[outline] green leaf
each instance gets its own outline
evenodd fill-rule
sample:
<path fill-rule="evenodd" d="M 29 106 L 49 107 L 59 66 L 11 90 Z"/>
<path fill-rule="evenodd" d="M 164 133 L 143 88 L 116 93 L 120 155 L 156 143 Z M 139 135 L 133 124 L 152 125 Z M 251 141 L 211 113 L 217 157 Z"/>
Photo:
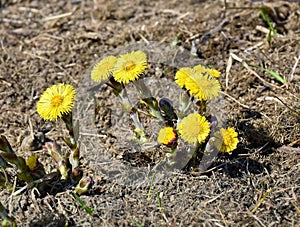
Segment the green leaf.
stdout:
<path fill-rule="evenodd" d="M 89 215 L 93 216 L 94 209 L 87 206 L 85 202 L 76 194 L 75 193 L 73 194 L 75 198 L 78 202 L 85 210 Z"/>
<path fill-rule="evenodd" d="M 269 74 L 272 76 L 277 80 L 283 84 L 284 84 L 287 82 L 280 76 L 281 75 L 273 71 L 266 69 L 262 67 L 251 64 L 249 64 L 249 66 L 260 69 L 260 70 Z"/>
<path fill-rule="evenodd" d="M 271 23 L 270 19 L 268 17 L 265 13 L 263 8 L 260 8 L 259 11 L 261 15 L 264 20 L 268 25 L 270 29 L 276 38 L 277 35 L 277 31 L 276 30 Z"/>
<path fill-rule="evenodd" d="M 142 227 L 142 224 L 141 224 L 136 220 L 133 218 L 132 219 L 133 221 L 137 227 Z"/>

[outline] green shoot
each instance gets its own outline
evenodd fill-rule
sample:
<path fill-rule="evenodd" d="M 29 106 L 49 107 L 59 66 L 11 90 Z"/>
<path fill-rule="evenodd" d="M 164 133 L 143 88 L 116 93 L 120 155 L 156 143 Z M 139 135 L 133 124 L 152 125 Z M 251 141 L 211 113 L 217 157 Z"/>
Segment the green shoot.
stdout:
<path fill-rule="evenodd" d="M 138 222 L 138 221 L 133 218 L 132 219 L 132 220 L 137 227 L 142 227 L 142 224 Z"/>
<path fill-rule="evenodd" d="M 149 201 L 151 199 L 151 195 L 153 188 L 153 184 L 155 177 L 155 173 L 152 177 L 151 183 L 150 184 L 150 188 L 149 188 L 147 200 Z"/>
<path fill-rule="evenodd" d="M 278 81 L 283 84 L 287 83 L 286 82 L 284 79 L 284 78 L 281 77 L 280 74 L 277 73 L 273 71 L 266 69 L 262 67 L 251 64 L 249 64 L 249 66 L 260 69 L 262 72 L 265 72 L 271 75 L 272 76 Z"/>
<path fill-rule="evenodd" d="M 162 212 L 162 203 L 160 194 L 157 190 L 156 192 L 158 203 L 159 210 Z"/>
<path fill-rule="evenodd" d="M 255 213 L 260 206 L 266 199 L 269 194 L 272 190 L 273 189 L 268 189 L 264 194 L 262 199 L 260 199 L 254 208 L 253 208 L 251 212 L 254 213 Z"/>
<path fill-rule="evenodd" d="M 268 44 L 269 43 L 271 42 L 272 34 L 276 37 L 278 36 L 276 35 L 278 35 L 276 30 L 273 26 L 270 20 L 267 15 L 264 11 L 263 8 L 259 8 L 259 11 L 263 19 L 267 24 L 269 27 L 270 31 L 267 37 Z"/>
<path fill-rule="evenodd" d="M 85 202 L 75 193 L 73 195 L 78 202 L 84 209 L 89 215 L 93 216 L 94 214 L 94 209 L 87 206 Z"/>

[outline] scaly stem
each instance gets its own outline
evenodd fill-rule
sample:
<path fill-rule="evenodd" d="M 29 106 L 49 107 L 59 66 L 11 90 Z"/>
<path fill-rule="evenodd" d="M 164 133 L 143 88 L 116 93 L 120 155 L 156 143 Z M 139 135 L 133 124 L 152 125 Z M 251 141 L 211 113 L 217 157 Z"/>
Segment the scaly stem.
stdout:
<path fill-rule="evenodd" d="M 139 135 L 141 143 L 147 141 L 144 131 L 144 128 L 141 123 L 139 119 L 139 117 L 137 111 L 133 106 L 130 101 L 125 87 L 123 87 L 123 89 L 117 93 L 123 107 L 126 111 L 130 113 L 130 116 L 134 123 L 135 127 L 135 132 Z"/>
<path fill-rule="evenodd" d="M 68 114 L 63 116 L 62 118 L 64 121 L 69 132 L 70 138 L 63 138 L 64 140 L 70 148 L 71 150 L 71 152 L 69 156 L 69 161 L 72 167 L 72 179 L 77 182 L 80 179 L 81 175 L 81 171 L 79 166 L 80 150 L 77 143 L 75 136 L 72 117 L 72 112 L 71 112 Z"/>
<path fill-rule="evenodd" d="M 164 119 L 161 115 L 161 114 L 158 107 L 158 103 L 156 99 L 152 96 L 151 92 L 147 86 L 145 84 L 143 79 L 140 79 L 133 82 L 136 87 L 138 91 L 143 97 L 142 101 L 150 108 L 150 114 L 160 120 L 163 121 Z"/>
<path fill-rule="evenodd" d="M 188 93 L 186 90 L 182 90 L 179 97 L 179 105 L 178 112 L 179 110 L 178 117 L 179 119 L 183 119 L 185 116 L 187 111 L 190 107 L 192 103 L 192 98 Z"/>
<path fill-rule="evenodd" d="M 49 154 L 57 164 L 58 165 L 58 169 L 61 175 L 61 178 L 65 180 L 68 178 L 68 172 L 64 157 L 61 154 L 61 150 L 58 144 L 54 141 L 55 142 L 46 142 L 45 146 L 44 144 L 44 149 L 48 151 Z"/>

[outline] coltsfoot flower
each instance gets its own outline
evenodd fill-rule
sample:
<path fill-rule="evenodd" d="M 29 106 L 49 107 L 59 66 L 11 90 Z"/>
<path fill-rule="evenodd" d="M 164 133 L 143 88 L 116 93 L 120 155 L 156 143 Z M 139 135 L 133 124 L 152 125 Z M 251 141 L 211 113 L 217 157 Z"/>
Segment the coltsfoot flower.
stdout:
<path fill-rule="evenodd" d="M 177 134 L 173 128 L 171 127 L 163 127 L 165 128 L 160 129 L 157 140 L 159 142 L 157 143 L 163 144 L 169 146 L 171 146 L 176 142 L 177 138 Z"/>
<path fill-rule="evenodd" d="M 57 120 L 57 118 L 61 118 L 63 114 L 66 114 L 72 111 L 73 104 L 75 95 L 75 90 L 72 85 L 69 85 L 61 83 L 61 84 L 54 85 L 46 89 L 40 98 L 37 104 L 37 111 L 40 116 L 45 120 L 51 120 L 49 121 Z"/>
<path fill-rule="evenodd" d="M 102 80 L 106 80 L 112 72 L 113 66 L 114 68 L 116 61 L 117 63 L 117 58 L 114 56 L 109 56 L 103 59 L 94 66 L 91 72 L 91 78 L 96 82 L 101 82 Z"/>
<path fill-rule="evenodd" d="M 212 77 L 216 78 L 220 77 L 220 72 L 217 70 L 209 68 L 207 68 L 201 65 L 198 65 L 193 68 L 196 72 L 198 72 L 202 74 L 207 74 Z"/>
<path fill-rule="evenodd" d="M 38 159 L 36 155 L 31 155 L 30 157 L 26 159 L 26 164 L 29 168 L 30 170 L 34 170 L 36 168 L 37 164 L 37 159 Z"/>
<path fill-rule="evenodd" d="M 175 81 L 179 86 L 180 88 L 184 88 L 185 86 L 186 81 L 191 77 L 193 73 L 193 69 L 188 67 L 183 67 L 185 68 L 181 68 L 176 72 L 175 77 Z"/>
<path fill-rule="evenodd" d="M 238 133 L 232 127 L 228 127 L 227 129 L 222 128 L 218 131 L 214 133 L 215 140 L 214 143 L 217 149 L 221 152 L 228 152 L 228 153 L 236 149 L 238 142 L 238 137 L 237 139 Z"/>
<path fill-rule="evenodd" d="M 200 73 L 195 72 L 186 80 L 185 85 L 186 89 L 196 98 L 200 100 L 211 100 L 218 96 L 220 91 L 221 91 L 221 86 L 218 80 L 208 75 L 203 75 Z"/>
<path fill-rule="evenodd" d="M 208 136 L 210 132 L 210 127 L 209 123 L 204 116 L 200 116 L 202 115 L 195 113 L 191 113 L 193 114 L 190 114 L 186 117 L 182 119 L 178 126 L 178 129 L 181 136 L 184 140 L 190 143 L 194 143 L 198 141 L 200 143 L 202 143 Z"/>
<path fill-rule="evenodd" d="M 117 82 L 127 84 L 132 81 L 137 80 L 142 73 L 144 73 L 147 67 L 147 57 L 145 53 L 139 50 L 137 51 L 133 51 L 130 53 L 125 54 L 121 55 L 120 56 L 117 60 L 115 65 L 113 69 L 113 76 L 114 78 Z"/>

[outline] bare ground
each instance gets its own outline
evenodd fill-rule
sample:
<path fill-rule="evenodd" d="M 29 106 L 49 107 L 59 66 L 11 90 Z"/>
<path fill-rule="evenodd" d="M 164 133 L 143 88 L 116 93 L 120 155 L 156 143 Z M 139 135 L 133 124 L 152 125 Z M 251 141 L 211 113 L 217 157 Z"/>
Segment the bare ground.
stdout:
<path fill-rule="evenodd" d="M 68 185 L 60 192 L 50 190 L 47 197 L 39 197 L 31 190 L 12 198 L 7 190 L 0 191 L 0 200 L 15 218 L 19 226 L 63 226 L 67 223 L 71 226 L 288 226 L 300 226 L 300 122 L 299 118 L 300 96 L 300 67 L 298 63 L 300 51 L 300 4 L 296 1 L 227 1 L 228 7 L 224 8 L 224 1 L 109 1 L 94 0 L 86 1 L 11 1 L 1 1 L 0 25 L 0 133 L 6 136 L 19 155 L 26 157 L 36 152 L 50 169 L 49 158 L 41 151 L 42 135 L 39 143 L 33 147 L 28 140 L 32 132 L 37 136 L 46 132 L 47 139 L 58 139 L 65 131 L 62 124 L 45 122 L 37 115 L 35 105 L 42 92 L 51 85 L 60 82 L 69 83 L 77 87 L 79 95 L 84 95 L 84 89 L 93 86 L 88 80 L 88 73 L 93 64 L 102 57 L 111 53 L 116 54 L 135 45 L 152 53 L 150 72 L 157 68 L 156 77 L 163 81 L 171 81 L 176 67 L 193 66 L 193 60 L 212 66 L 222 73 L 221 82 L 223 86 L 227 124 L 235 127 L 239 134 L 240 143 L 237 150 L 230 155 L 220 155 L 206 173 L 198 176 L 173 170 L 154 174 L 142 163 L 148 162 L 138 151 L 134 159 L 125 155 L 133 148 L 115 130 L 119 106 L 105 88 L 95 94 L 101 108 L 95 118 L 96 127 L 84 144 L 82 162 L 89 174 L 93 175 L 95 183 L 90 193 L 81 197 L 89 207 L 94 208 L 94 216 L 90 216 L 72 196 Z M 161 60 L 165 50 L 146 47 L 151 43 L 167 45 L 176 39 L 178 45 L 187 51 L 195 50 L 196 56 L 180 59 L 178 65 L 172 65 L 167 61 L 173 56 L 166 56 L 166 60 Z M 273 37 L 269 44 L 266 38 L 269 28 L 259 13 L 258 7 L 263 7 L 278 32 L 278 37 Z M 263 67 L 278 73 L 288 82 L 283 85 L 267 73 L 250 66 L 250 64 Z"/>

